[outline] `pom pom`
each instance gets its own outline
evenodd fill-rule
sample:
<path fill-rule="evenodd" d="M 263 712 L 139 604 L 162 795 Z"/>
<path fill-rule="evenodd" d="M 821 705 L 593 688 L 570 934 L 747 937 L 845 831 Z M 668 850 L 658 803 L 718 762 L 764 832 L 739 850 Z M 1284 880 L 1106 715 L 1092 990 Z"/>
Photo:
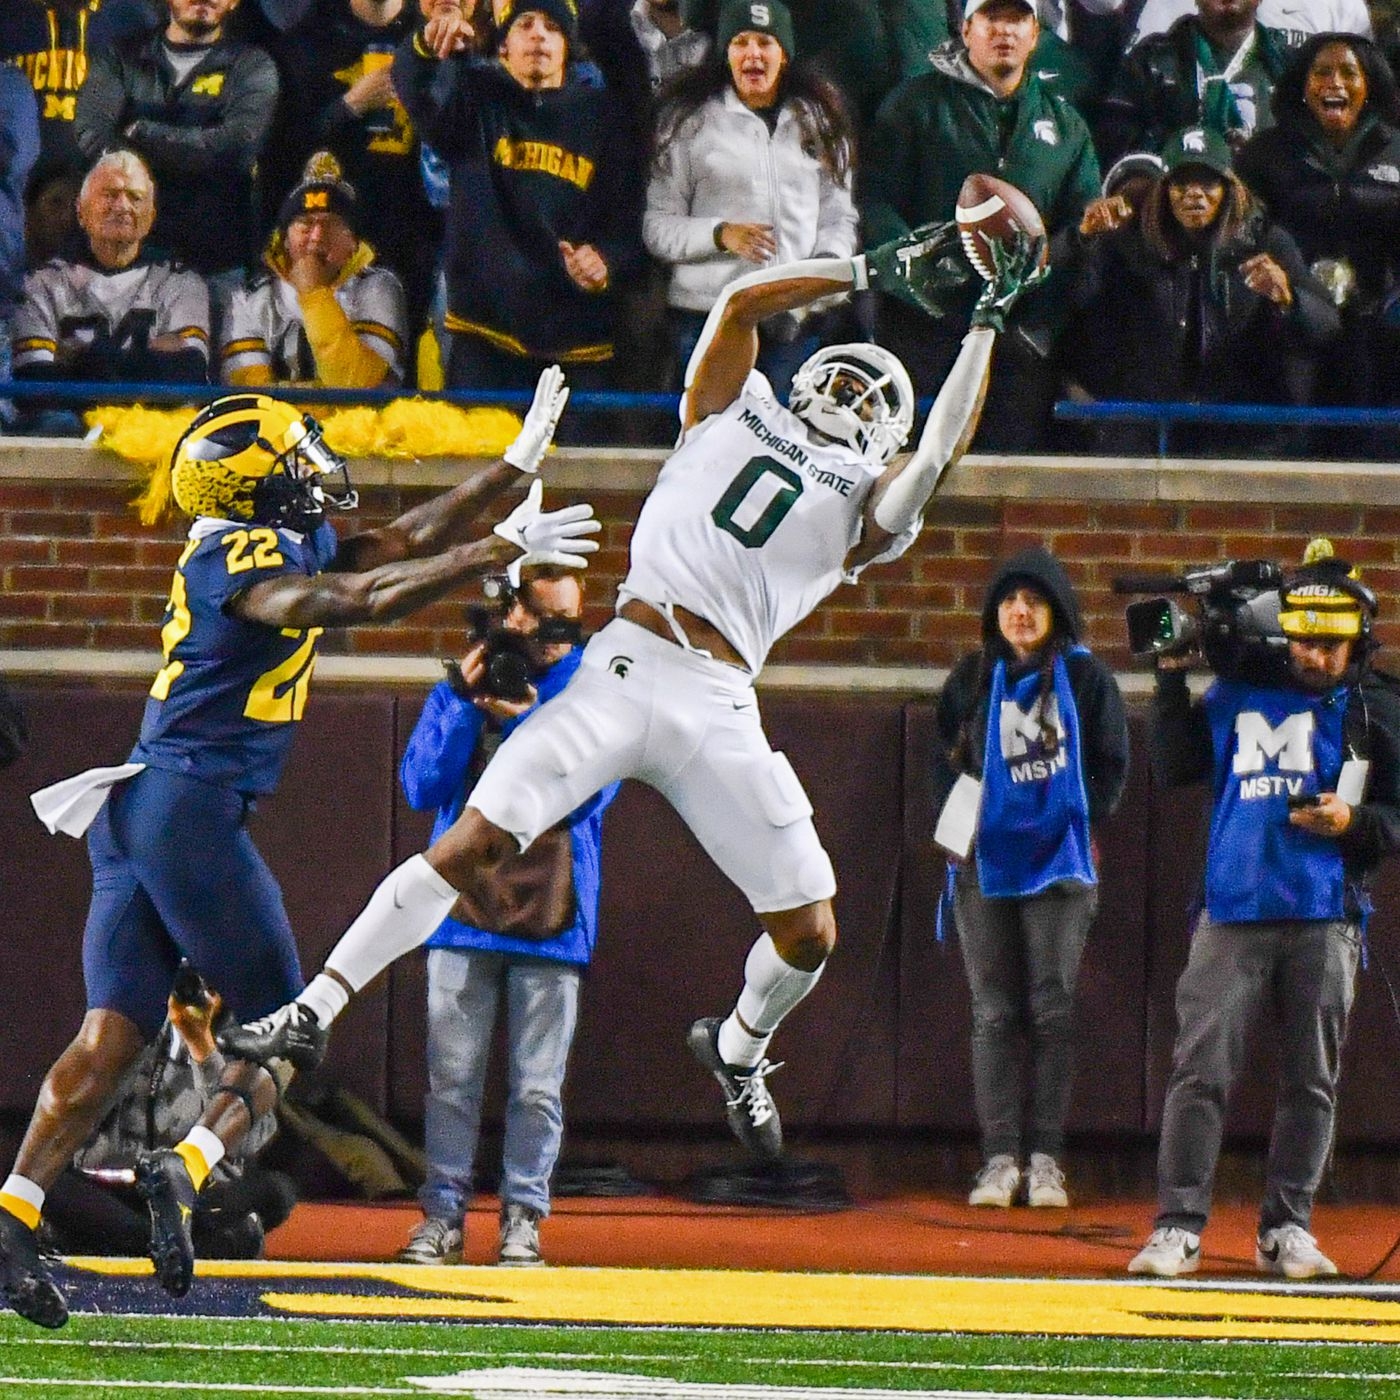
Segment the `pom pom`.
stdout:
<path fill-rule="evenodd" d="M 1320 560 L 1334 557 L 1335 553 L 1333 545 L 1329 538 L 1318 537 L 1311 540 L 1306 547 L 1303 557 L 1303 565 L 1310 565 Z"/>
<path fill-rule="evenodd" d="M 172 508 L 170 464 L 176 446 L 198 411 L 188 408 L 165 410 L 134 406 L 98 406 L 84 414 L 86 426 L 102 428 L 101 445 L 146 469 L 147 475 L 142 489 L 132 502 L 143 525 L 152 526 L 160 524 Z"/>

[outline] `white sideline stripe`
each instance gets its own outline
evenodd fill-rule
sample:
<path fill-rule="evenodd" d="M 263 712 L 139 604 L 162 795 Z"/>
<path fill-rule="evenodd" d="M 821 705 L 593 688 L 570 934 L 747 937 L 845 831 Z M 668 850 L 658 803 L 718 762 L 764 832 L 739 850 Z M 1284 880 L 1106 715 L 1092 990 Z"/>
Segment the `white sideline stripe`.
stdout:
<path fill-rule="evenodd" d="M 26 1339 L 25 1347 L 79 1348 L 83 1350 L 126 1350 L 204 1353 L 202 1352 L 461 1359 L 545 1359 L 554 1361 L 689 1362 L 700 1360 L 700 1352 L 617 1353 L 499 1349 L 446 1349 L 307 1345 L 291 1342 L 282 1346 L 256 1343 L 226 1344 L 168 1341 L 133 1341 L 55 1338 Z M 903 1370 L 938 1372 L 975 1372 L 1037 1375 L 1052 1372 L 1061 1374 L 1142 1376 L 1178 1374 L 1180 1367 L 1009 1363 L 970 1363 L 903 1360 L 898 1363 Z M 781 1358 L 753 1356 L 736 1358 L 740 1363 L 773 1368 L 887 1369 L 891 1362 L 853 1358 Z M 1400 1372 L 1298 1372 L 1276 1371 L 1269 1373 L 1276 1381 L 1400 1381 Z M 1193 1368 L 1192 1375 L 1215 1379 L 1236 1378 L 1240 1372 Z"/>

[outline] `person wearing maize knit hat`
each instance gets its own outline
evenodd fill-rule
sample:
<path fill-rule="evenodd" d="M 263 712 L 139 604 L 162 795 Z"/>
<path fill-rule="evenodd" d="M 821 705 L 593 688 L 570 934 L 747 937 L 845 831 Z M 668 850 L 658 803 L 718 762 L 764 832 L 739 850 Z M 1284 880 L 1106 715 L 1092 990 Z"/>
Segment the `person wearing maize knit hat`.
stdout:
<path fill-rule="evenodd" d="M 1378 601 L 1356 570 L 1333 556 L 1330 543 L 1319 539 L 1280 588 L 1279 627 L 1287 643 L 1287 673 L 1277 684 L 1221 677 L 1194 703 L 1185 684 L 1189 656 L 1160 656 L 1148 738 L 1154 777 L 1164 787 L 1211 780 L 1213 805 L 1203 904 L 1176 994 L 1178 1029 L 1162 1121 L 1158 1161 L 1158 1212 L 1150 1239 L 1128 1265 L 1129 1272 L 1170 1277 L 1197 1270 L 1230 1092 L 1244 1061 L 1247 1028 L 1266 1001 L 1272 1010 L 1279 1055 L 1278 1087 L 1254 1260 L 1261 1271 L 1300 1280 L 1339 1272 L 1309 1231 L 1314 1199 L 1333 1140 L 1340 1061 L 1370 899 L 1369 880 L 1380 861 L 1400 848 L 1400 696 L 1371 669 Z"/>
<path fill-rule="evenodd" d="M 230 384 L 261 387 L 275 383 L 313 383 L 340 388 L 392 387 L 403 382 L 405 345 L 409 330 L 404 289 L 395 273 L 375 263 L 374 249 L 358 235 L 358 201 L 355 189 L 342 178 L 340 163 L 329 152 L 318 152 L 309 159 L 301 181 L 285 198 L 264 256 L 265 272 L 234 294 L 222 322 L 221 375 Z"/>

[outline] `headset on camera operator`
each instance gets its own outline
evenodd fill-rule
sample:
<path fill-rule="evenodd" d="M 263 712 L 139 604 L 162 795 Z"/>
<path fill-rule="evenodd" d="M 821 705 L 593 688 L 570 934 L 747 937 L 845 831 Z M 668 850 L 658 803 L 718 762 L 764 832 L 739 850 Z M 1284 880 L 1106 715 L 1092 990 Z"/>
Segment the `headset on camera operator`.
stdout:
<path fill-rule="evenodd" d="M 1164 1110 L 1158 1160 L 1158 1213 L 1151 1238 L 1129 1265 L 1129 1272 L 1173 1276 L 1199 1268 L 1201 1232 L 1208 1216 L 1228 1097 L 1243 1061 L 1246 1029 L 1263 1002 L 1272 1008 L 1279 1052 L 1279 1084 L 1256 1249 L 1257 1268 L 1297 1279 L 1337 1273 L 1309 1231 L 1312 1205 L 1332 1143 L 1340 1060 L 1367 914 L 1369 876 L 1382 858 L 1400 848 L 1400 696 L 1371 666 L 1376 595 L 1320 540 L 1278 587 L 1278 631 L 1286 641 L 1287 670 L 1263 683 L 1248 670 L 1217 677 L 1200 700 L 1192 701 L 1186 681 L 1187 654 L 1159 654 L 1149 740 L 1154 777 L 1165 787 L 1210 780 L 1213 804 L 1203 903 L 1176 995 L 1178 1029 Z"/>
<path fill-rule="evenodd" d="M 424 1137 L 430 1171 L 419 1198 L 425 1215 L 399 1256 L 401 1263 L 452 1263 L 462 1257 L 464 1213 L 470 1201 L 485 1076 L 499 1002 L 506 1005 L 509 1093 L 505 1117 L 499 1260 L 505 1264 L 539 1264 L 538 1222 L 550 1211 L 549 1182 L 562 1139 L 561 1087 L 577 1015 L 581 968 L 590 961 L 596 937 L 602 813 L 619 786 L 613 783 L 460 895 L 449 916 L 428 940 L 428 1072 Z M 433 840 L 454 822 L 499 741 L 536 708 L 561 692 L 580 664 L 583 574 L 553 567 L 526 568 L 518 587 L 494 580 L 496 608 L 469 609 L 472 645 L 460 660 L 445 661 L 446 679 L 432 690 L 408 744 L 400 772 L 405 795 L 414 809 L 437 808 Z"/>

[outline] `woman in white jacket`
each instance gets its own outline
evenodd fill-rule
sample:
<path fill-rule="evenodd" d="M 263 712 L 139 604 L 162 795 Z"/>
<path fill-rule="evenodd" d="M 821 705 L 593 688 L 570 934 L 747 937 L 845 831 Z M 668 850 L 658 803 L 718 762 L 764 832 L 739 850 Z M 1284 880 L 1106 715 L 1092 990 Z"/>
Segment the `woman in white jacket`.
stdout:
<path fill-rule="evenodd" d="M 754 266 L 820 256 L 852 256 L 857 248 L 857 216 L 852 198 L 853 136 L 842 100 L 832 85 L 794 59 L 791 16 L 781 0 L 729 0 L 720 11 L 714 60 L 679 75 L 660 93 L 654 158 L 644 221 L 645 246 L 670 270 L 667 300 L 680 377 L 706 317 L 724 286 Z M 795 369 L 819 346 L 819 336 L 787 315 L 761 325 L 758 367 L 784 397 Z"/>

